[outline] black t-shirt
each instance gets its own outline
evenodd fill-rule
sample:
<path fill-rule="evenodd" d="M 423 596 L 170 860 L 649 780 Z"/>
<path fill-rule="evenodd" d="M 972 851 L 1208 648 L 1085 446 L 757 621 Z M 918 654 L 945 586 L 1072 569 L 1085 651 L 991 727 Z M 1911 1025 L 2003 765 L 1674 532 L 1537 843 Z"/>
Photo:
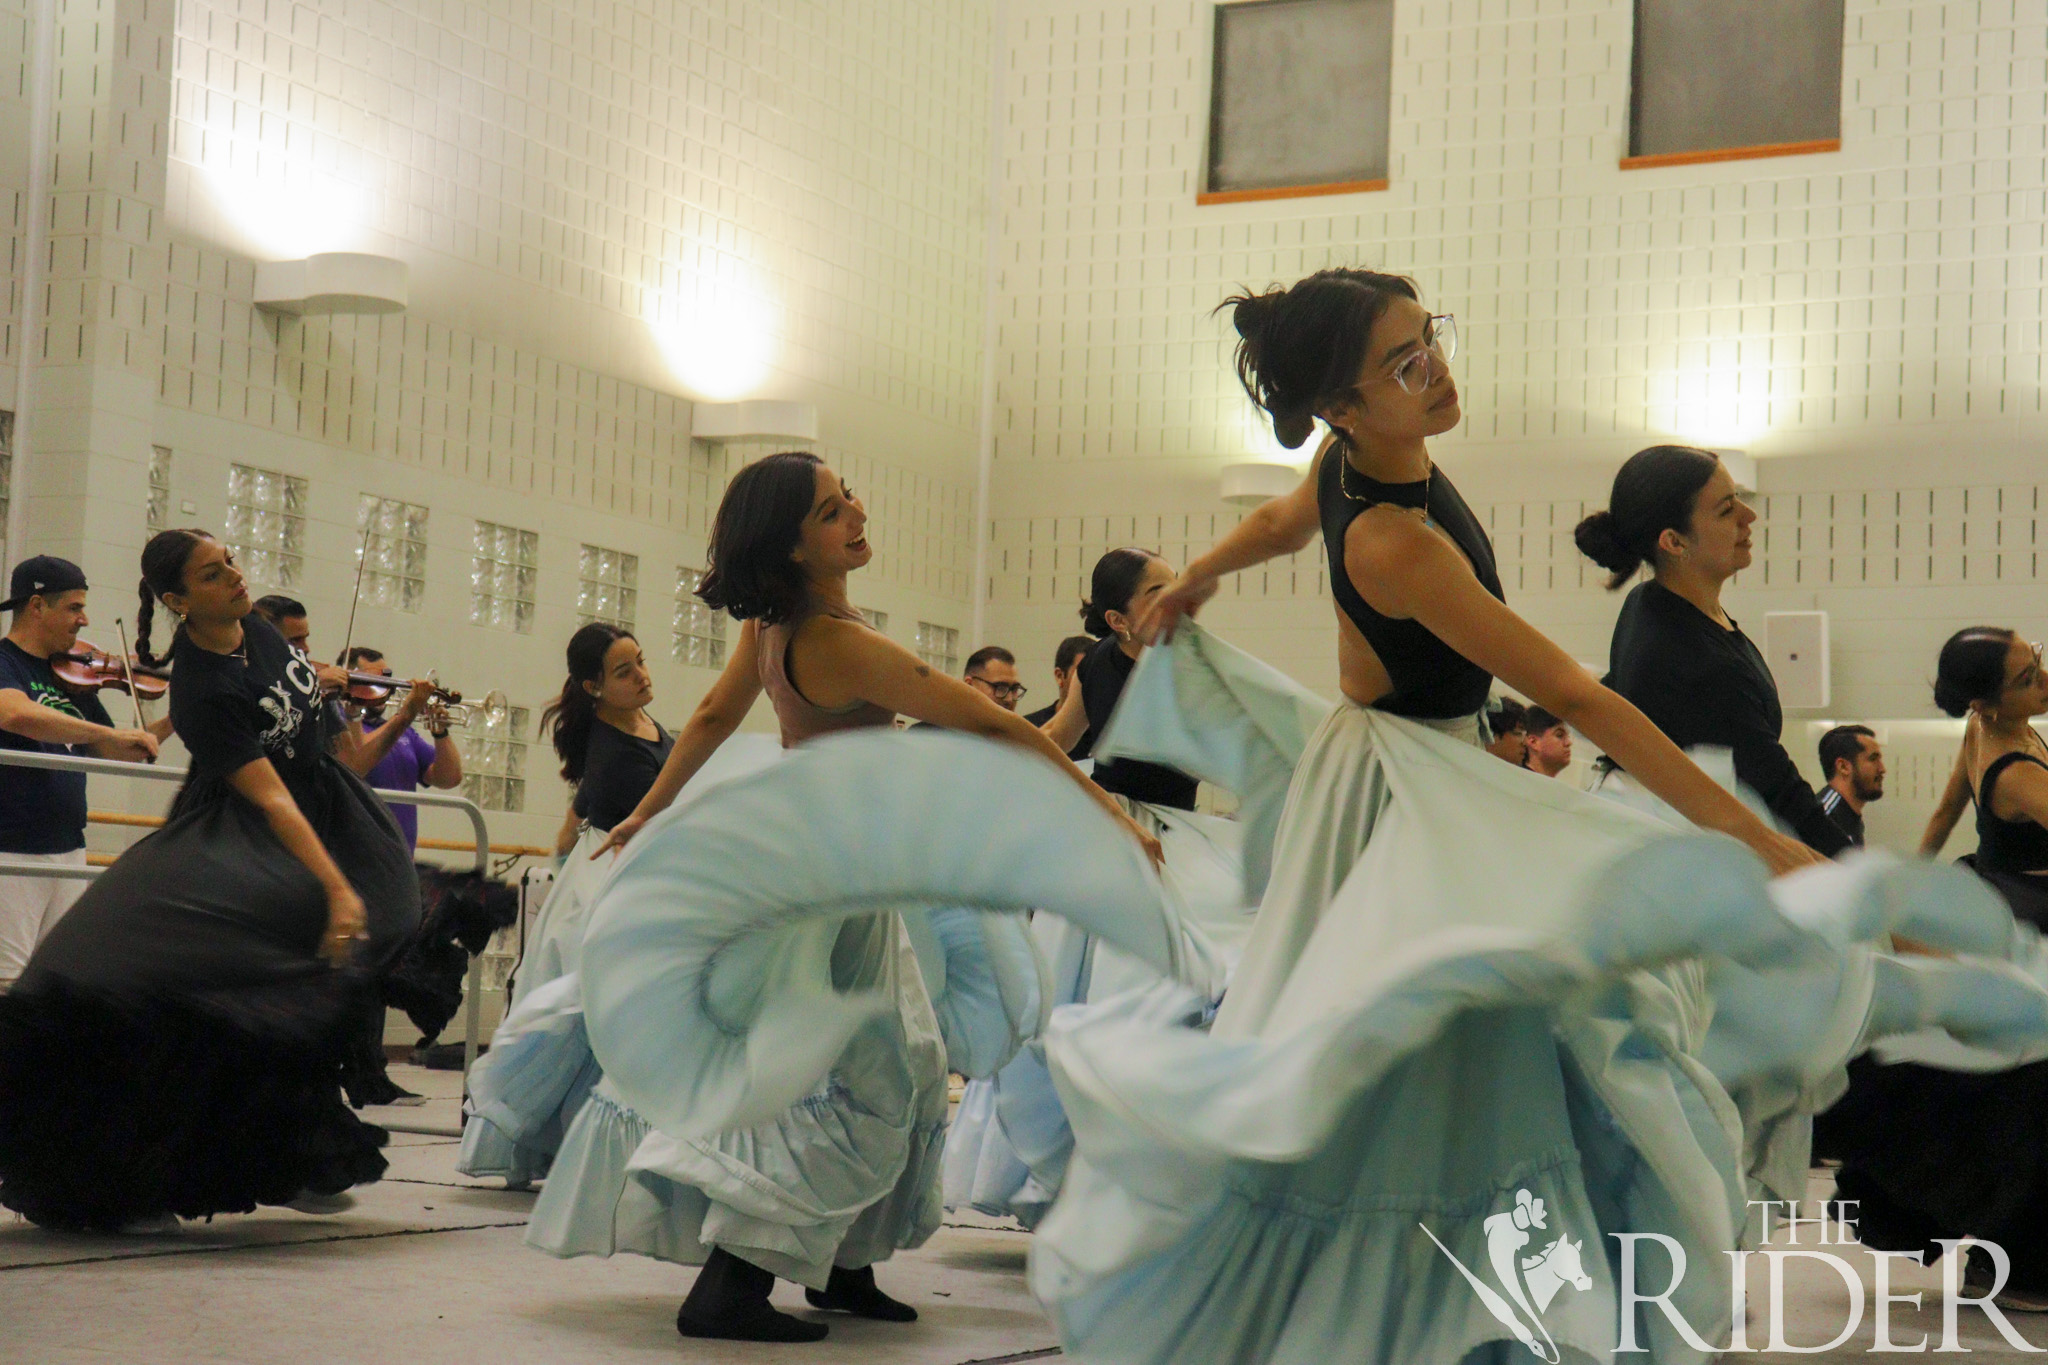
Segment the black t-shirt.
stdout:
<path fill-rule="evenodd" d="M 1073 748 L 1067 751 L 1067 756 L 1076 762 L 1091 755 L 1096 733 L 1094 725 L 1090 725 Z M 1055 702 L 1024 717 L 1033 727 L 1042 728 L 1057 714 L 1059 702 Z"/>
<path fill-rule="evenodd" d="M 87 775 L 16 767 L 0 768 L 0 853 L 43 854 L 71 852 L 83 847 L 87 813 Z M 112 724 L 96 695 L 74 697 L 61 686 L 48 660 L 35 657 L 10 640 L 0 638 L 0 689 L 24 692 L 30 701 L 74 717 L 102 725 Z M 0 729 L 0 748 L 57 754 L 90 754 L 85 748 L 35 740 Z"/>
<path fill-rule="evenodd" d="M 192 779 L 223 778 L 259 758 L 268 758 L 286 784 L 297 790 L 315 776 L 327 745 L 317 676 L 311 662 L 292 648 L 269 622 L 253 612 L 243 619 L 243 646 L 225 656 L 200 648 L 181 632 L 173 643 L 170 706 L 174 728 L 190 752 Z"/>
<path fill-rule="evenodd" d="M 1823 810 L 1781 742 L 1782 710 L 1775 682 L 1762 655 L 1740 629 L 1724 629 L 1693 604 L 1652 580 L 1631 590 L 1613 631 L 1607 686 L 1634 704 L 1680 748 L 1709 744 L 1732 749 L 1735 772 L 1808 845 L 1831 858 L 1851 846 L 1847 835 Z"/>
<path fill-rule="evenodd" d="M 610 830 L 632 813 L 655 780 L 674 743 L 674 737 L 656 722 L 657 738 L 651 741 L 629 734 L 601 720 L 593 722 L 583 775 L 574 798 L 574 812 L 597 829 Z"/>
<path fill-rule="evenodd" d="M 1167 766 L 1129 759 L 1097 759 L 1092 773 L 1094 781 L 1106 791 L 1122 794 L 1132 799 L 1184 810 L 1194 809 L 1198 780 Z M 1106 725 L 1137 662 L 1123 652 L 1118 639 L 1112 635 L 1100 641 L 1078 661 L 1079 681 L 1092 736 L 1101 732 Z"/>
<path fill-rule="evenodd" d="M 1822 810 L 1847 836 L 1853 846 L 1860 848 L 1865 846 L 1865 823 L 1860 813 L 1853 809 L 1839 791 L 1830 785 L 1820 791 L 1820 801 Z"/>

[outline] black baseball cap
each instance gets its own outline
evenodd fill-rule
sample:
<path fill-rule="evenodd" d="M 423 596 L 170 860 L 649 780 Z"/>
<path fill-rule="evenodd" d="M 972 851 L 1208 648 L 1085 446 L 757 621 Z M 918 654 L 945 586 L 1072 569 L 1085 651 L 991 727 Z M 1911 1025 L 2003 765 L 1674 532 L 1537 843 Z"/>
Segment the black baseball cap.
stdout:
<path fill-rule="evenodd" d="M 87 589 L 88 585 L 81 569 L 71 562 L 55 556 L 39 555 L 30 558 L 17 565 L 12 571 L 8 600 L 0 603 L 0 610 L 11 611 L 18 610 L 33 596 L 51 597 L 70 591 Z"/>

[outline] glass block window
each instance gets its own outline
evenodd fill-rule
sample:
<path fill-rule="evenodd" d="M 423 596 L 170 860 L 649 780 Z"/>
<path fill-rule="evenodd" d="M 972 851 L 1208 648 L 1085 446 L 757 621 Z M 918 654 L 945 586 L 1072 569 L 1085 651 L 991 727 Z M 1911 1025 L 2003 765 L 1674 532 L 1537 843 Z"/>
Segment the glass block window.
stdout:
<path fill-rule="evenodd" d="M 477 714 L 463 731 L 464 791 L 482 809 L 515 812 L 523 812 L 525 786 L 524 767 L 528 745 L 525 737 L 529 716 L 528 708 L 512 706 L 494 724 Z"/>
<path fill-rule="evenodd" d="M 957 672 L 959 667 L 958 633 L 956 629 L 922 621 L 917 623 L 916 652 L 922 660 L 950 675 Z"/>
<path fill-rule="evenodd" d="M 472 592 L 471 624 L 530 634 L 534 623 L 538 533 L 477 520 L 474 525 L 471 574 Z"/>
<path fill-rule="evenodd" d="M 889 617 L 886 612 L 862 608 L 856 608 L 871 627 L 885 636 L 888 632 Z"/>
<path fill-rule="evenodd" d="M 152 534 L 167 528 L 168 520 L 172 450 L 166 446 L 152 445 L 148 468 L 148 494 L 146 508 L 146 530 Z"/>
<path fill-rule="evenodd" d="M 254 585 L 275 589 L 297 588 L 303 577 L 309 480 L 240 464 L 231 464 L 228 483 L 227 545 L 236 555 L 243 574 Z"/>
<path fill-rule="evenodd" d="M 365 561 L 361 566 L 362 602 L 416 614 L 423 604 L 428 508 L 399 500 L 365 494 L 358 500 L 356 558 Z"/>
<path fill-rule="evenodd" d="M 584 543 L 579 553 L 579 589 L 578 612 L 580 625 L 600 620 L 630 632 L 634 630 L 637 605 L 638 557 L 633 555 Z"/>
<path fill-rule="evenodd" d="M 710 607 L 695 595 L 703 577 L 703 571 L 679 567 L 677 571 L 673 625 L 673 658 L 690 666 L 716 669 L 724 667 L 726 643 L 726 614 Z"/>

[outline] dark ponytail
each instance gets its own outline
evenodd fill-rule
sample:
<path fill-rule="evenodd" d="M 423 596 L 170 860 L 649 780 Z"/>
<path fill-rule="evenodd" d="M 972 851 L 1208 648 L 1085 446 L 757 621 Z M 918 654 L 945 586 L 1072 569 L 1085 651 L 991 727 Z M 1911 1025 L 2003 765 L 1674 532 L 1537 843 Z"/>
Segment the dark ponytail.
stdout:
<path fill-rule="evenodd" d="M 563 760 L 562 775 L 568 782 L 579 782 L 584 774 L 592 730 L 596 720 L 596 700 L 583 684 L 594 682 L 601 683 L 605 673 L 605 659 L 612 644 L 620 639 L 637 639 L 631 632 L 606 622 L 590 622 L 576 630 L 566 649 L 568 676 L 559 695 L 545 707 L 539 722 L 540 733 L 550 736 L 555 750 Z"/>
<path fill-rule="evenodd" d="M 1617 472 L 1610 494 L 1609 507 L 1585 517 L 1575 529 L 1574 540 L 1580 551 L 1609 573 L 1608 590 L 1624 586 L 1646 561 L 1654 566 L 1657 543 L 1666 528 L 1690 535 L 1697 497 L 1719 466 L 1718 457 L 1707 451 L 1685 446 L 1659 445 L 1636 452 Z"/>
<path fill-rule="evenodd" d="M 1940 651 L 1933 700 L 1947 715 L 1960 718 L 1967 714 L 1973 702 L 1982 705 L 1995 703 L 2004 690 L 2006 659 L 2016 632 L 2005 628 L 1978 626 L 1964 629 L 1951 636 Z"/>
<path fill-rule="evenodd" d="M 1113 633 L 1105 615 L 1112 610 L 1128 613 L 1132 598 L 1145 572 L 1158 556 L 1141 548 L 1125 547 L 1109 551 L 1099 559 L 1093 570 L 1089 598 L 1082 603 L 1080 610 L 1084 631 L 1099 640 Z"/>
<path fill-rule="evenodd" d="M 151 537 L 142 551 L 136 638 L 134 644 L 137 657 L 145 666 L 161 667 L 166 660 L 152 652 L 150 641 L 156 602 L 167 594 L 185 592 L 184 572 L 193 551 L 202 541 L 214 539 L 209 532 L 194 527 L 163 530 Z"/>
<path fill-rule="evenodd" d="M 1341 397 L 1355 393 L 1366 360 L 1372 328 L 1396 298 L 1419 300 L 1418 287 L 1407 277 L 1351 268 L 1319 270 L 1288 288 L 1232 295 L 1218 309 L 1229 308 L 1240 339 L 1235 352 L 1235 371 L 1247 395 L 1270 416 L 1277 439 L 1290 450 L 1302 446 L 1313 433 L 1315 416 Z"/>

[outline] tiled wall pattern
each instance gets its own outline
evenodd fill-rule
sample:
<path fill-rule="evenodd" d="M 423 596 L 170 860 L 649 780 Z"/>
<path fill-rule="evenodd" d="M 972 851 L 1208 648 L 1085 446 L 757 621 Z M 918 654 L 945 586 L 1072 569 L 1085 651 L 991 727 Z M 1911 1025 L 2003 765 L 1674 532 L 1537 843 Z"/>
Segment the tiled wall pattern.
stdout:
<path fill-rule="evenodd" d="M 179 8 L 175 113 L 171 136 L 174 222 L 195 223 L 221 195 L 273 202 L 282 191 L 360 219 L 356 237 L 460 262 L 484 288 L 525 289 L 639 323 L 744 296 L 776 314 L 781 373 L 971 432 L 979 403 L 991 38 L 987 6 L 974 0 L 582 0 L 512 0 L 483 6 L 456 0 L 363 0 L 345 5 L 278 4 L 271 0 L 183 0 Z"/>
<path fill-rule="evenodd" d="M 1624 173 L 1631 0 L 1414 0 L 1397 11 L 1390 190 L 1379 193 L 1197 208 L 1206 123 L 1210 6 L 1202 0 L 1067 0 L 1016 11 L 1008 27 L 1001 256 L 999 454 L 1005 462 L 1245 453 L 1244 406 L 1226 368 L 1228 323 L 1208 312 L 1237 286 L 1291 280 L 1327 264 L 1370 264 L 1414 273 L 1430 301 L 1461 316 L 1467 421 L 1454 443 L 1619 453 L 1668 435 L 1768 454 L 1842 448 L 1903 423 L 2042 422 L 2044 283 L 2048 283 L 2048 12 L 2019 0 L 1848 0 L 1843 153 Z"/>

